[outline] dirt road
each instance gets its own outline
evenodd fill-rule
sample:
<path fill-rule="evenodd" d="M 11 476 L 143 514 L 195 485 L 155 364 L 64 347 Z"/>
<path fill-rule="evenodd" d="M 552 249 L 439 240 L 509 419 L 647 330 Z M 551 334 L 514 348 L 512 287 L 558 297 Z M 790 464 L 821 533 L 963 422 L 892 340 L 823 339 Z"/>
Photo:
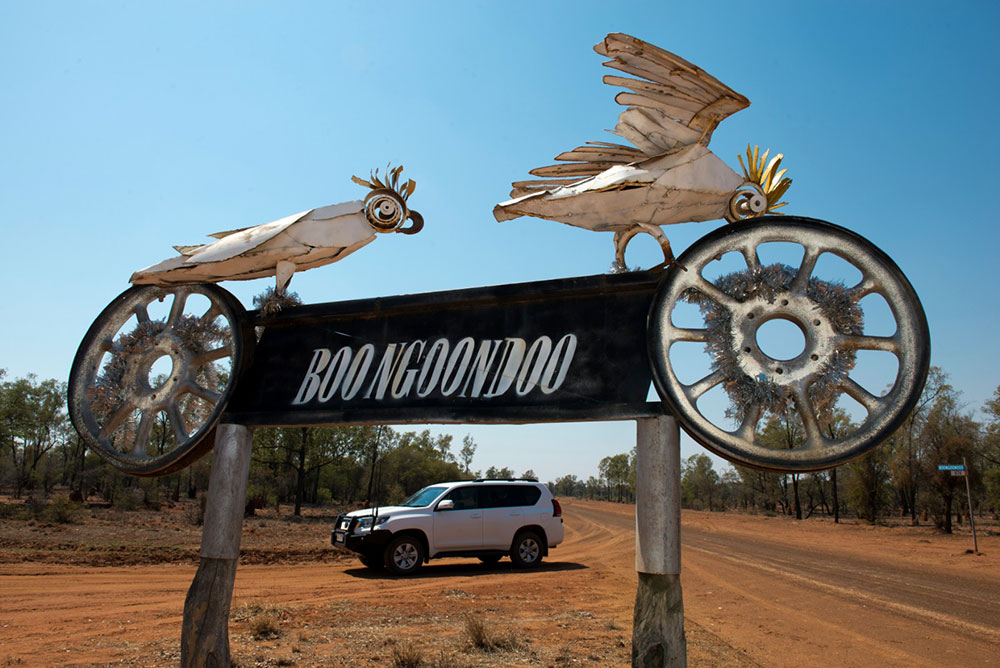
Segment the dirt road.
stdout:
<path fill-rule="evenodd" d="M 1000 664 L 1000 567 L 1000 536 L 980 539 L 981 556 L 967 555 L 965 538 L 935 535 L 928 530 L 891 529 L 727 514 L 683 513 L 683 578 L 690 666 L 984 666 Z M 389 666 L 397 652 L 409 648 L 434 666 L 627 666 L 635 586 L 633 508 L 621 505 L 568 500 L 564 503 L 567 539 L 537 572 L 513 571 L 505 561 L 493 568 L 461 559 L 431 562 L 417 578 L 397 579 L 372 574 L 351 557 L 332 562 L 242 565 L 238 571 L 231 629 L 233 655 L 237 666 Z M 193 563 L 122 567 L 91 567 L 31 561 L 0 564 L 0 666 L 176 666 L 183 597 L 196 569 Z M 509 641 L 493 653 L 474 649 L 464 627 L 470 614 Z M 251 518 L 245 527 L 245 544 L 251 544 L 272 525 Z M 329 527 L 318 523 L 307 533 L 326 541 Z M 52 538 L 66 549 L 72 548 L 72 535 Z"/>
<path fill-rule="evenodd" d="M 793 531 L 784 518 L 751 518 L 742 526 L 730 518 L 704 513 L 685 513 L 682 539 L 685 605 L 688 622 L 698 623 L 761 664 L 769 666 L 1000 666 L 1000 573 L 995 558 L 966 555 L 962 538 L 938 536 L 938 546 L 926 538 L 887 540 L 877 530 L 853 526 L 844 531 L 830 523 L 819 531 Z M 609 515 L 620 532 L 633 527 L 631 515 L 581 506 L 576 512 L 592 521 L 608 523 Z"/>

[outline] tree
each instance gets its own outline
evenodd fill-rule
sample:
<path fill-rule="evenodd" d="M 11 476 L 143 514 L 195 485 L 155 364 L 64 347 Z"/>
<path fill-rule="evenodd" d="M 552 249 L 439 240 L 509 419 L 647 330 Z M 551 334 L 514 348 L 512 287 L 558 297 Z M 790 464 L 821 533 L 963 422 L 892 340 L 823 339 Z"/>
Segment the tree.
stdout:
<path fill-rule="evenodd" d="M 793 449 L 801 445 L 804 441 L 804 430 L 797 413 L 789 410 L 782 413 L 770 415 L 758 439 L 761 444 L 772 449 Z M 787 481 L 790 476 L 793 490 L 793 504 L 796 520 L 803 519 L 799 493 L 799 474 L 793 473 L 778 479 L 783 493 L 782 498 L 783 505 L 787 506 Z"/>
<path fill-rule="evenodd" d="M 461 460 L 464 471 L 467 475 L 471 473 L 471 466 L 477 447 L 477 446 L 469 434 L 463 437 L 463 445 L 459 452 L 459 459 Z"/>
<path fill-rule="evenodd" d="M 67 443 L 69 439 L 69 425 L 65 410 L 66 385 L 53 379 L 39 382 L 32 373 L 25 378 L 0 383 L 0 437 L 11 458 L 15 498 L 19 498 L 24 490 L 36 485 L 35 474 L 45 455 L 57 445 Z"/>
<path fill-rule="evenodd" d="M 513 470 L 507 467 L 503 467 L 499 469 L 494 466 L 490 466 L 486 471 L 483 478 L 498 480 L 515 478 L 516 476 Z"/>
<path fill-rule="evenodd" d="M 714 501 L 719 493 L 720 477 L 713 469 L 711 459 L 705 454 L 691 455 L 682 465 L 681 483 L 682 507 L 702 509 L 707 507 L 709 511 L 714 510 Z"/>
<path fill-rule="evenodd" d="M 940 367 L 932 366 L 930 370 L 919 400 L 902 425 L 887 441 L 891 456 L 890 465 L 892 480 L 904 513 L 909 514 L 913 525 L 918 525 L 917 502 L 921 487 L 925 480 L 923 467 L 921 463 L 923 456 L 920 435 L 928 412 L 940 396 L 953 392 L 953 388 L 947 382 L 948 376 Z"/>
<path fill-rule="evenodd" d="M 935 509 L 939 525 L 947 533 L 952 533 L 952 513 L 955 494 L 961 483 L 961 479 L 937 468 L 941 464 L 957 464 L 974 457 L 979 438 L 979 425 L 968 415 L 961 413 L 958 406 L 957 393 L 952 390 L 940 394 L 929 411 L 919 434 L 925 450 L 924 472 L 929 480 L 931 489 L 940 497 Z"/>

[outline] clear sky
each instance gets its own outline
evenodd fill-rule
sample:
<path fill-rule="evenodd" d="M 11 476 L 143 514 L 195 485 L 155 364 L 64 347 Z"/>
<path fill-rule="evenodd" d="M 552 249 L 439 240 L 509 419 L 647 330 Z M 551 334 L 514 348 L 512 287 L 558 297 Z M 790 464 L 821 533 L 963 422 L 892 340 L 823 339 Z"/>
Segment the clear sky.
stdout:
<path fill-rule="evenodd" d="M 0 222 L 6 258 L 0 266 L 0 366 L 11 375 L 66 379 L 78 342 L 95 316 L 123 289 L 132 271 L 172 255 L 171 245 L 203 243 L 207 233 L 262 223 L 302 210 L 364 196 L 349 178 L 393 161 L 419 184 L 411 202 L 427 221 L 417 236 L 389 235 L 342 262 L 295 276 L 291 288 L 310 303 L 603 273 L 612 259 L 611 236 L 532 218 L 496 224 L 491 207 L 508 196 L 510 182 L 587 140 L 616 141 L 607 132 L 620 112 L 593 47 L 608 32 L 626 32 L 680 54 L 748 97 L 753 104 L 720 125 L 711 149 L 738 170 L 736 156 L 751 142 L 783 153 L 793 184 L 785 212 L 829 220 L 859 232 L 891 255 L 908 276 L 923 301 L 932 331 L 933 363 L 945 368 L 973 411 L 1000 385 L 997 278 L 1000 132 L 997 128 L 1000 4 L 985 2 L 648 2 L 222 3 L 0 2 Z M 601 457 L 631 449 L 636 434 L 632 423 L 433 428 L 458 435 L 471 433 L 480 446 L 473 467 L 506 466 L 551 479 L 561 474 L 594 475 Z M 720 223 L 697 223 L 668 228 L 675 249 L 681 250 Z M 247 306 L 271 280 L 224 283 Z M 655 264 L 658 247 L 648 238 L 629 248 L 631 264 Z M 702 451 L 685 436 L 682 456 Z"/>

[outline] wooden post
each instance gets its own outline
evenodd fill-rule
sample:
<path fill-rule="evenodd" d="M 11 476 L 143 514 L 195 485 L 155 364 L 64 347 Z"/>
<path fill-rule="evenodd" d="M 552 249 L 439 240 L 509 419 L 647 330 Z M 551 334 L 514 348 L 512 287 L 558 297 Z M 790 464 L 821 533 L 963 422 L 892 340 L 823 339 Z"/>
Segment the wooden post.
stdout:
<path fill-rule="evenodd" d="M 200 563 L 184 604 L 181 641 L 181 668 L 230 668 L 228 629 L 230 608 L 239 552 L 252 442 L 251 430 L 243 425 L 223 424 L 217 427 L 200 554 Z"/>
<path fill-rule="evenodd" d="M 636 506 L 636 569 L 638 573 L 638 584 L 634 612 L 632 647 L 632 667 L 637 668 L 686 667 L 686 642 L 683 625 L 683 605 L 680 574 L 680 465 L 679 428 L 673 416 L 637 419 Z"/>

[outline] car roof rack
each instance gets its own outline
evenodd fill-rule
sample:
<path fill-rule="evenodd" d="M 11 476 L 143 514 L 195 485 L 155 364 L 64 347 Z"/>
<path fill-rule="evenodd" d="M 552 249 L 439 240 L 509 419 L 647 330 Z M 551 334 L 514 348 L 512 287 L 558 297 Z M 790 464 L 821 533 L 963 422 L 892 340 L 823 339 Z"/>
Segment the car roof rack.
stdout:
<path fill-rule="evenodd" d="M 475 482 L 500 481 L 506 481 L 510 482 L 517 481 L 538 482 L 537 478 L 518 477 L 520 478 L 477 478 L 472 481 Z"/>

